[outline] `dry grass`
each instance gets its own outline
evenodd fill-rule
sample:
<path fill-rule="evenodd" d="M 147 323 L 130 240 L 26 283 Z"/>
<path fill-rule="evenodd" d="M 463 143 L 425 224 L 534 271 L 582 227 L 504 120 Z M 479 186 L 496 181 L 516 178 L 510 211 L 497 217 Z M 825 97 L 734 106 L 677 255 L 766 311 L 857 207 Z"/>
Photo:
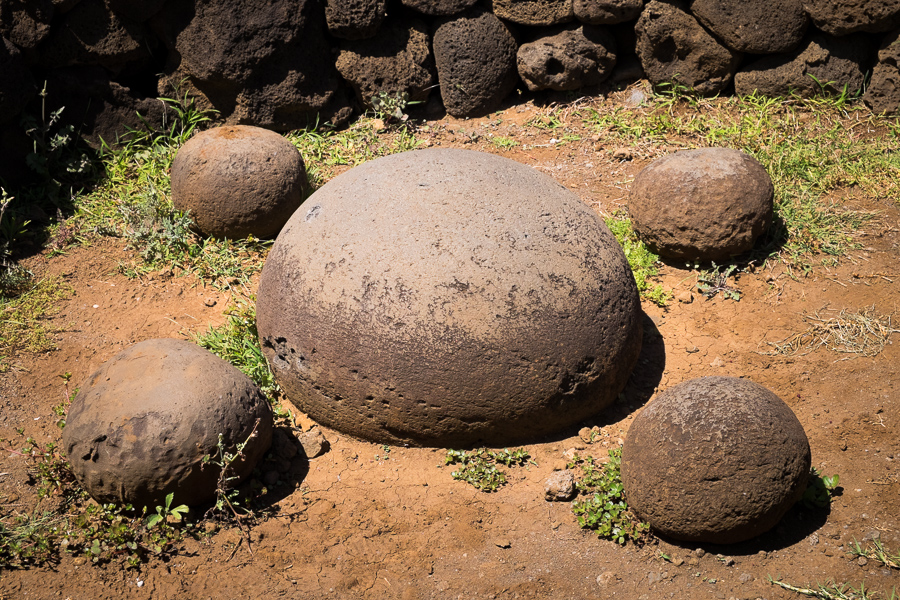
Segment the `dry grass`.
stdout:
<path fill-rule="evenodd" d="M 855 355 L 839 359 L 844 360 L 861 356 L 872 357 L 880 353 L 889 341 L 890 335 L 900 330 L 893 327 L 892 315 L 878 315 L 873 306 L 853 312 L 844 309 L 835 317 L 825 318 L 820 315 L 822 309 L 813 315 L 807 315 L 803 318 L 810 323 L 808 328 L 779 342 L 767 342 L 774 350 L 762 354 L 768 355 L 806 355 L 824 346 L 831 351 Z"/>

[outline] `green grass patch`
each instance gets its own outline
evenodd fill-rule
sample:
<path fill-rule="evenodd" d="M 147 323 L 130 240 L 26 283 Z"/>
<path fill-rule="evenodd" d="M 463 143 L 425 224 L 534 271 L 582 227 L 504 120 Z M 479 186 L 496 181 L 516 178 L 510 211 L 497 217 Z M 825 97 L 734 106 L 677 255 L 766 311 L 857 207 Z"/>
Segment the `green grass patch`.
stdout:
<path fill-rule="evenodd" d="M 256 323 L 255 305 L 251 302 L 240 303 L 227 311 L 228 319 L 224 325 L 217 327 L 211 327 L 204 333 L 193 337 L 193 341 L 234 365 L 258 385 L 270 398 L 280 390 L 260 348 Z"/>
<path fill-rule="evenodd" d="M 853 188 L 874 199 L 897 199 L 897 182 L 900 178 L 900 119 L 872 116 L 867 109 L 844 98 L 766 98 L 755 96 L 710 99 L 658 96 L 647 105 L 635 108 L 602 105 L 580 109 L 575 113 L 584 125 L 603 137 L 625 144 L 639 145 L 656 144 L 686 148 L 709 147 L 727 147 L 740 149 L 755 157 L 766 169 L 774 182 L 776 222 L 761 245 L 766 253 L 777 253 L 788 263 L 805 267 L 811 255 L 824 254 L 827 261 L 857 247 L 853 233 L 874 216 L 872 212 L 852 210 L 832 198 L 841 192 Z"/>
<path fill-rule="evenodd" d="M 630 221 L 621 214 L 614 214 L 603 218 L 606 224 L 622 247 L 632 271 L 641 297 L 660 306 L 666 306 L 672 295 L 670 291 L 657 284 L 651 285 L 650 280 L 658 275 L 658 269 L 659 257 L 648 250 L 644 243 L 639 240 L 634 232 Z"/>
<path fill-rule="evenodd" d="M 55 349 L 55 344 L 52 338 L 53 330 L 48 327 L 46 320 L 58 311 L 57 302 L 68 297 L 72 292 L 72 288 L 59 278 L 52 277 L 19 285 L 13 296 L 0 295 L 0 372 L 6 372 L 12 365 L 12 358 L 16 353 L 23 352 L 39 353 Z"/>

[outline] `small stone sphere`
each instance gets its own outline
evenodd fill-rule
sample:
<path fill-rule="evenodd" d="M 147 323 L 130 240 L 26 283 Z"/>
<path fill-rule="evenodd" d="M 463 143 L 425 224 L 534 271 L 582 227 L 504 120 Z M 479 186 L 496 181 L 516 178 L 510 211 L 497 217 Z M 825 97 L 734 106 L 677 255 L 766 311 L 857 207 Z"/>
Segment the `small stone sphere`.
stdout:
<path fill-rule="evenodd" d="M 641 343 L 640 303 L 634 279 L 620 246 L 596 213 L 553 179 L 517 162 L 491 154 L 455 149 L 429 149 L 398 154 L 359 165 L 321 187 L 288 222 L 266 259 L 257 296 L 257 324 L 263 350 L 276 377 L 292 402 L 320 423 L 358 437 L 384 443 L 427 445 L 503 444 L 553 432 L 599 412 L 617 397 L 637 360 Z"/>
<path fill-rule="evenodd" d="M 308 184 L 304 163 L 298 150 L 282 136 L 269 130 L 250 126 L 222 126 L 198 133 L 178 150 L 171 168 L 171 188 L 173 203 L 176 209 L 189 212 L 200 232 L 213 237 L 236 239 L 252 235 L 258 238 L 274 238 L 303 200 Z"/>
<path fill-rule="evenodd" d="M 738 543 L 770 530 L 804 493 L 811 466 L 810 448 L 804 429 L 790 408 L 776 395 L 764 387 L 747 380 L 718 376 L 693 379 L 665 390 L 642 410 L 629 429 L 623 446 L 621 473 L 627 502 L 637 516 L 661 534 L 677 540 L 723 544 Z"/>
<path fill-rule="evenodd" d="M 234 452 L 237 444 L 249 440 L 243 452 L 245 458 L 232 464 L 233 475 L 241 479 L 246 478 L 269 447 L 272 439 L 273 417 L 268 401 L 253 382 L 229 363 L 190 342 L 173 339 L 151 339 L 131 346 L 107 361 L 83 383 L 69 410 L 63 434 L 63 445 L 77 480 L 99 503 L 131 504 L 138 510 L 145 506 L 150 509 L 163 503 L 167 494 L 174 493 L 173 504 L 201 505 L 214 499 L 220 469 L 211 464 L 202 465 L 203 456 L 215 454 L 220 433 L 227 451 Z"/>
<path fill-rule="evenodd" d="M 677 152 L 657 160 L 637 174 L 628 199 L 628 210 L 637 234 L 651 250 L 663 258 L 706 261 L 724 259 L 751 250 L 757 238 L 769 228 L 773 217 L 773 184 L 768 174 L 758 161 L 742 151 L 724 148 L 705 148 Z"/>

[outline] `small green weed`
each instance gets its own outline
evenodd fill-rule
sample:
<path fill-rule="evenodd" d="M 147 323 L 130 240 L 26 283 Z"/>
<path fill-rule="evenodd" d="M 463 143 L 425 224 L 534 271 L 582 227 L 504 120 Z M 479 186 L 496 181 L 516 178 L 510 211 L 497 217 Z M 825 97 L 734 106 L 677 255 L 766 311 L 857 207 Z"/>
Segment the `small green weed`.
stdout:
<path fill-rule="evenodd" d="M 183 504 L 175 507 L 171 506 L 174 497 L 174 493 L 169 493 L 165 499 L 165 506 L 156 506 L 156 513 L 149 516 L 146 520 L 146 525 L 149 530 L 161 522 L 168 522 L 170 519 L 175 522 L 181 522 L 186 514 L 188 514 L 190 510 L 188 506 Z"/>
<path fill-rule="evenodd" d="M 649 537 L 649 524 L 639 522 L 627 506 L 621 478 L 621 448 L 610 449 L 608 463 L 598 465 L 592 457 L 575 457 L 567 468 L 580 467 L 582 472 L 578 486 L 579 492 L 590 497 L 573 502 L 572 509 L 581 527 L 596 530 L 599 537 L 611 540 L 621 545 L 629 541 L 640 544 Z"/>
<path fill-rule="evenodd" d="M 860 584 L 859 588 L 855 588 L 846 583 L 840 584 L 830 580 L 824 584 L 817 584 L 815 588 L 795 586 L 782 581 L 774 579 L 770 576 L 769 580 L 773 585 L 807 596 L 827 600 L 900 600 L 896 590 L 891 591 L 890 596 L 866 590 L 864 582 Z"/>
<path fill-rule="evenodd" d="M 900 569 L 900 551 L 891 552 L 885 548 L 881 541 L 876 539 L 872 541 L 871 547 L 863 548 L 858 542 L 854 542 L 849 551 L 851 555 L 862 557 L 872 560 L 876 560 L 884 566 L 895 569 Z"/>
<path fill-rule="evenodd" d="M 511 452 L 508 448 L 497 452 L 481 448 L 469 452 L 458 450 L 448 450 L 445 460 L 446 465 L 460 464 L 461 468 L 451 473 L 453 479 L 467 482 L 476 488 L 485 492 L 492 492 L 496 490 L 507 482 L 505 474 L 497 467 L 497 463 L 510 467 L 524 465 L 530 461 L 530 456 L 523 447 Z"/>
<path fill-rule="evenodd" d="M 491 144 L 497 148 L 501 150 L 509 150 L 519 145 L 519 142 L 514 139 L 510 137 L 502 136 L 491 136 L 490 139 Z"/>
<path fill-rule="evenodd" d="M 836 474 L 831 476 L 822 476 L 814 466 L 810 473 L 807 487 L 800 501 L 807 509 L 814 509 L 827 507 L 832 501 L 834 496 L 840 495 L 841 489 L 839 486 L 840 477 Z"/>
<path fill-rule="evenodd" d="M 381 91 L 371 98 L 370 102 L 376 118 L 382 119 L 386 126 L 398 125 L 406 122 L 409 117 L 406 111 L 408 107 L 422 103 L 422 101 L 410 101 L 408 92 L 402 91 L 391 94 L 387 92 Z"/>
<path fill-rule="evenodd" d="M 741 293 L 739 289 L 731 285 L 728 281 L 736 272 L 740 272 L 736 265 L 728 265 L 723 272 L 717 264 L 713 261 L 711 270 L 703 270 L 698 274 L 697 289 L 706 299 L 711 299 L 721 292 L 725 299 L 739 301 L 741 297 Z"/>
<path fill-rule="evenodd" d="M 671 298 L 671 293 L 658 284 L 651 286 L 649 280 L 658 275 L 658 266 L 659 257 L 651 252 L 638 238 L 634 232 L 629 219 L 618 213 L 604 217 L 605 223 L 622 247 L 635 279 L 641 297 L 660 306 L 666 306 Z"/>

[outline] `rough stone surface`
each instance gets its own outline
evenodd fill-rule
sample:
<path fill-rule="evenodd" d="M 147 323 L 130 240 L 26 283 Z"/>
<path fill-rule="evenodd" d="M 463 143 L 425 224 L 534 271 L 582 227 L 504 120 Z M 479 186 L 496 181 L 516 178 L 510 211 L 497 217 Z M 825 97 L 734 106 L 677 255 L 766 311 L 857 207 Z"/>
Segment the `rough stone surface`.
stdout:
<path fill-rule="evenodd" d="M 900 26 L 900 1 L 896 0 L 803 0 L 804 9 L 811 17 L 814 24 L 823 31 L 832 35 L 841 36 L 856 32 L 886 32 Z"/>
<path fill-rule="evenodd" d="M 447 112 L 455 117 L 474 117 L 486 114 L 497 108 L 502 101 L 515 87 L 517 81 L 516 60 L 517 44 L 508 28 L 493 14 L 480 10 L 474 10 L 443 22 L 434 33 L 433 48 L 442 99 Z"/>
<path fill-rule="evenodd" d="M 151 126 L 163 127 L 163 104 L 156 98 L 142 97 L 129 88 L 110 80 L 108 72 L 100 67 L 79 66 L 50 71 L 47 75 L 48 106 L 65 106 L 60 122 L 73 125 L 77 131 L 81 131 L 84 139 L 98 149 L 101 145 L 101 139 L 114 148 L 119 138 L 127 133 L 127 127 L 140 128 L 144 126 L 138 116 L 138 112 Z"/>
<path fill-rule="evenodd" d="M 546 480 L 544 489 L 546 501 L 560 501 L 565 502 L 573 499 L 577 493 L 574 476 L 571 470 L 555 471 Z"/>
<path fill-rule="evenodd" d="M 845 85 L 852 94 L 864 85 L 867 60 L 871 53 L 871 42 L 864 33 L 843 37 L 835 37 L 819 33 L 812 36 L 795 53 L 766 57 L 748 65 L 735 75 L 735 89 L 737 94 L 746 95 L 756 92 L 762 95 L 771 97 L 788 96 L 792 93 L 808 96 L 823 92 L 818 82 L 830 93 L 840 93 Z"/>
<path fill-rule="evenodd" d="M 402 4 L 417 11 L 426 15 L 435 16 L 445 16 L 457 14 L 475 6 L 479 0 L 402 0 Z"/>
<path fill-rule="evenodd" d="M 529 89 L 533 91 L 548 89 L 561 91 L 596 85 L 608 78 L 616 64 L 616 50 L 614 37 L 606 28 L 588 25 L 570 26 L 560 31 L 552 32 L 534 41 L 520 45 L 517 54 L 518 73 Z"/>
<path fill-rule="evenodd" d="M 636 175 L 628 200 L 628 208 L 636 233 L 653 251 L 666 258 L 693 260 L 718 260 L 750 250 L 756 240 L 771 224 L 773 213 L 773 185 L 770 177 L 760 163 L 742 151 L 724 148 L 705 148 L 678 152 L 655 161 Z"/>
<path fill-rule="evenodd" d="M 704 377 L 686 382 L 665 390 L 639 413 L 630 427 L 623 447 L 621 473 L 629 505 L 640 518 L 661 534 L 678 540 L 722 544 L 741 542 L 770 530 L 804 492 L 811 464 L 809 443 L 803 427 L 789 407 L 771 391 L 753 382 L 731 377 Z"/>
<path fill-rule="evenodd" d="M 142 28 L 134 23 L 121 20 L 116 13 L 110 11 L 103 0 L 82 0 L 79 4 L 63 16 L 59 25 L 54 26 L 42 49 L 40 62 L 46 68 L 55 68 L 78 65 L 100 65 L 114 72 L 122 69 L 126 63 L 148 57 L 148 44 L 145 40 Z"/>
<path fill-rule="evenodd" d="M 740 52 L 759 54 L 771 54 L 791 51 L 799 45 L 809 24 L 809 18 L 803 9 L 801 0 L 758 0 L 751 2 L 743 0 L 691 0 L 690 7 L 692 14 L 730 48 Z"/>
<path fill-rule="evenodd" d="M 582 22 L 593 25 L 617 24 L 637 19 L 644 5 L 644 0 L 573 0 L 573 8 L 575 17 Z"/>
<path fill-rule="evenodd" d="M 574 14 L 572 0 L 490 0 L 491 11 L 499 18 L 523 25 L 534 26 L 546 26 L 566 23 L 574 20 Z"/>
<path fill-rule="evenodd" d="M 402 153 L 365 163 L 333 179 L 310 197 L 284 228 L 267 257 L 258 292 L 257 323 L 263 351 L 291 402 L 321 424 L 373 441 L 437 446 L 512 443 L 554 431 L 595 414 L 613 401 L 626 382 L 639 353 L 641 341 L 640 307 L 633 277 L 619 245 L 597 215 L 570 192 L 545 175 L 513 161 L 490 154 L 462 150 L 432 149 Z"/>
<path fill-rule="evenodd" d="M 35 54 L 37 48 L 51 32 L 51 21 L 54 15 L 54 6 L 50 0 L 5 0 L 0 2 L 0 35 L 9 40 L 22 50 L 27 58 L 32 58 Z"/>
<path fill-rule="evenodd" d="M 31 98 L 35 97 L 37 90 L 31 72 L 27 67 L 20 51 L 8 40 L 0 37 L 0 124 L 5 124 L 15 119 Z"/>
<path fill-rule="evenodd" d="M 705 29 L 686 9 L 684 4 L 678 0 L 651 0 L 644 8 L 635 26 L 637 37 L 636 50 L 648 79 L 655 85 L 674 81 L 694 89 L 700 94 L 715 94 L 723 90 L 731 80 L 738 65 L 741 55 L 723 45 Z"/>
<path fill-rule="evenodd" d="M 273 418 L 268 402 L 253 382 L 234 367 L 206 350 L 187 341 L 171 339 L 156 339 L 141 342 L 121 352 L 105 363 L 83 383 L 69 410 L 63 434 L 63 446 L 78 481 L 98 502 L 152 507 L 163 502 L 167 493 L 174 493 L 173 504 L 201 505 L 213 499 L 219 472 L 214 466 L 200 467 L 203 456 L 215 453 L 220 432 L 227 449 L 250 438 L 255 425 L 255 434 L 244 450 L 245 459 L 235 464 L 235 476 L 245 478 L 269 447 L 272 436 Z"/>
<path fill-rule="evenodd" d="M 171 168 L 171 183 L 173 203 L 178 210 L 189 210 L 198 228 L 207 235 L 235 239 L 252 235 L 258 238 L 274 237 L 302 202 L 308 183 L 304 163 L 297 149 L 279 134 L 260 128 L 247 126 L 224 126 L 205 131 L 192 137 L 177 153 Z"/>
<path fill-rule="evenodd" d="M 168 3 L 152 20 L 154 30 L 179 60 L 178 67 L 231 124 L 255 125 L 282 131 L 304 127 L 343 112 L 340 79 L 334 65 L 327 38 L 323 3 L 316 0 L 273 0 L 267 4 L 248 0 L 197 0 L 193 3 Z"/>
<path fill-rule="evenodd" d="M 318 427 L 315 427 L 309 431 L 302 433 L 298 439 L 304 451 L 305 456 L 310 459 L 316 458 L 324 454 L 329 449 L 330 445 L 328 441 Z"/>
<path fill-rule="evenodd" d="M 869 85 L 863 98 L 864 102 L 876 113 L 900 114 L 900 28 L 887 36 L 884 40 L 878 54 L 878 62 L 873 71 Z"/>
<path fill-rule="evenodd" d="M 161 10 L 167 0 L 106 0 L 110 10 L 124 20 L 138 23 L 146 21 Z M 85 0 L 78 0 L 79 3 Z"/>
<path fill-rule="evenodd" d="M 325 15 L 329 33 L 337 37 L 350 40 L 356 40 L 372 37 L 379 29 L 386 15 L 386 0 L 327 0 L 325 4 Z"/>
<path fill-rule="evenodd" d="M 337 69 L 354 90 L 361 105 L 371 107 L 371 98 L 381 91 L 393 95 L 403 91 L 408 94 L 411 100 L 422 101 L 427 99 L 430 88 L 435 84 L 437 77 L 433 57 L 431 53 L 427 26 L 423 21 L 416 19 L 397 19 L 384 27 L 371 39 L 343 43 L 336 64 Z"/>

